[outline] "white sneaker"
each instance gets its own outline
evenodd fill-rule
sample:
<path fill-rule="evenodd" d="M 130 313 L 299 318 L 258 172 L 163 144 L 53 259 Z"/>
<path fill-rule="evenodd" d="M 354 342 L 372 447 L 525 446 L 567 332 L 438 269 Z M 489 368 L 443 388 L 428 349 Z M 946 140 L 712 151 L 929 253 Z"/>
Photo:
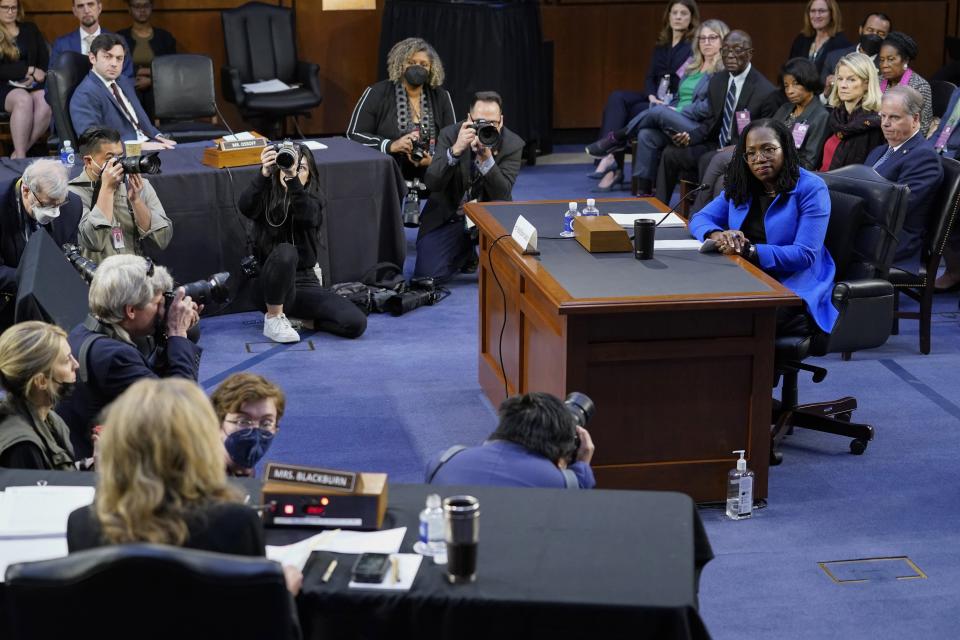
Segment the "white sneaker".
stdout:
<path fill-rule="evenodd" d="M 273 341 L 281 343 L 295 343 L 300 341 L 300 336 L 292 327 L 290 322 L 285 315 L 281 313 L 280 315 L 272 317 L 264 316 L 264 324 L 263 335 Z"/>

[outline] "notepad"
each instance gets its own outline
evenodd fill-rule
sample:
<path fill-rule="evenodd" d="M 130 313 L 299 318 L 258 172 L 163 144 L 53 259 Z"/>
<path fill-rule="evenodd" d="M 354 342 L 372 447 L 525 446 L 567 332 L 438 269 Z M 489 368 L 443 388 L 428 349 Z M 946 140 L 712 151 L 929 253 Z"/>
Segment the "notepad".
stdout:
<path fill-rule="evenodd" d="M 392 568 L 381 583 L 366 583 L 350 581 L 348 587 L 356 589 L 364 589 L 394 591 L 409 591 L 418 573 L 423 556 L 413 553 L 396 554 L 391 554 L 391 558 L 397 558 L 398 564 L 398 578 L 395 582 Z"/>
<path fill-rule="evenodd" d="M 0 502 L 0 538 L 9 538 L 27 536 L 62 536 L 66 534 L 68 517 L 72 511 L 92 503 L 96 490 L 91 486 L 21 486 L 7 487 Z"/>
<path fill-rule="evenodd" d="M 700 249 L 701 245 L 700 241 L 693 239 L 682 239 L 678 240 L 655 240 L 654 244 L 655 250 L 672 251 L 696 251 Z"/>
<path fill-rule="evenodd" d="M 665 215 L 661 213 L 646 213 L 638 214 L 610 213 L 608 214 L 618 224 L 625 227 L 632 227 L 636 219 L 650 219 L 658 222 Z M 686 223 L 675 213 L 671 212 L 659 226 L 664 227 L 682 227 Z"/>

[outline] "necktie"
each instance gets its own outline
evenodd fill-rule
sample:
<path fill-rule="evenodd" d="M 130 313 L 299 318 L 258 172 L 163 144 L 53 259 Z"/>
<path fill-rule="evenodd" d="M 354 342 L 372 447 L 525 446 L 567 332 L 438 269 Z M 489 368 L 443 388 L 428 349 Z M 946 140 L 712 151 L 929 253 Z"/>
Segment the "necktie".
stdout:
<path fill-rule="evenodd" d="M 888 146 L 887 150 L 884 153 L 873 165 L 874 170 L 875 169 L 882 165 L 893 153 L 893 148 Z"/>
<path fill-rule="evenodd" d="M 725 147 L 730 141 L 730 136 L 736 100 L 736 84 L 731 77 L 728 91 L 726 95 L 723 112 L 722 126 L 719 141 L 720 147 Z"/>
<path fill-rule="evenodd" d="M 115 97 L 119 105 L 125 116 L 136 129 L 139 133 L 141 130 L 135 115 L 128 110 L 121 94 L 120 90 L 115 82 L 111 82 L 110 86 Z"/>
<path fill-rule="evenodd" d="M 83 47 L 82 47 L 84 55 L 88 54 L 92 43 L 95 37 L 94 35 L 86 35 L 83 39 Z"/>

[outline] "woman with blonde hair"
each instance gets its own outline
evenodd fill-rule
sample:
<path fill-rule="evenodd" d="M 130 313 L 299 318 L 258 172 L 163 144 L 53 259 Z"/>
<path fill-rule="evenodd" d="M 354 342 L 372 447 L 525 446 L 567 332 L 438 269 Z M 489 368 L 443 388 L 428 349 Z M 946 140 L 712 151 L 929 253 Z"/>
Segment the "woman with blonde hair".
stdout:
<path fill-rule="evenodd" d="M 52 409 L 61 395 L 68 391 L 76 380 L 77 361 L 72 356 L 66 333 L 57 326 L 35 321 L 12 325 L 0 337 L 0 383 L 7 394 L 0 403 L 0 467 L 34 469 L 76 470 L 68 427 Z"/>
<path fill-rule="evenodd" d="M 876 68 L 872 60 L 865 54 L 854 52 L 844 56 L 838 61 L 835 72 L 835 79 L 828 102 L 831 110 L 828 126 L 828 136 L 824 145 L 820 171 L 827 171 L 848 165 L 863 163 L 871 150 L 885 141 L 880 126 L 879 111 L 882 97 Z"/>
<path fill-rule="evenodd" d="M 139 542 L 156 543 L 238 555 L 263 556 L 265 552 L 262 524 L 256 511 L 243 504 L 243 493 L 227 483 L 224 467 L 224 453 L 218 420 L 208 399 L 197 385 L 189 380 L 172 379 L 143 379 L 131 386 L 107 408 L 99 441 L 98 482 L 94 504 L 74 511 L 68 519 L 67 540 L 70 552 L 106 545 Z M 302 578 L 296 569 L 285 567 L 289 587 L 295 593 Z"/>
<path fill-rule="evenodd" d="M 14 147 L 11 158 L 25 158 L 28 150 L 46 134 L 52 112 L 44 97 L 43 85 L 49 62 L 49 53 L 46 41 L 37 26 L 32 22 L 24 21 L 24 11 L 20 0 L 0 0 L 0 108 L 10 113 L 10 129 Z"/>
<path fill-rule="evenodd" d="M 445 78 L 443 65 L 435 49 L 422 38 L 407 38 L 395 44 L 388 53 L 387 62 L 388 79 L 366 87 L 353 111 L 347 129 L 347 137 L 361 144 L 391 155 L 399 164 L 405 180 L 422 179 L 432 159 L 437 136 L 440 130 L 456 121 L 452 100 L 448 91 L 441 86 Z"/>
<path fill-rule="evenodd" d="M 826 57 L 832 51 L 851 47 L 852 43 L 847 38 L 842 30 L 841 12 L 837 0 L 809 0 L 805 8 L 803 29 L 793 41 L 788 58 L 802 57 L 808 59 L 816 65 L 818 74 L 822 71 Z"/>

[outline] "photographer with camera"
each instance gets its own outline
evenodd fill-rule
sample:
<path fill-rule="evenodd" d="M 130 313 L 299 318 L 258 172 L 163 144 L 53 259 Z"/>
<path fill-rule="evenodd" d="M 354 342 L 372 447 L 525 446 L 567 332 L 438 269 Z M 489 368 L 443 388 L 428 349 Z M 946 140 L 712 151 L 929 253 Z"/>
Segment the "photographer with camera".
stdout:
<path fill-rule="evenodd" d="M 595 448 L 589 432 L 582 426 L 593 412 L 592 402 L 582 394 L 571 394 L 566 403 L 547 393 L 534 392 L 507 398 L 499 408 L 499 426 L 482 445 L 468 448 L 452 447 L 433 459 L 427 467 L 426 483 L 443 485 L 480 485 L 561 488 L 593 488 L 596 484 L 590 464 Z"/>
<path fill-rule="evenodd" d="M 263 333 L 268 339 L 282 343 L 298 342 L 300 338 L 284 313 L 289 312 L 295 317 L 303 319 L 308 327 L 346 337 L 357 338 L 366 330 L 366 315 L 352 303 L 322 285 L 318 272 L 318 258 L 321 252 L 319 231 L 322 221 L 323 199 L 313 153 L 304 145 L 286 142 L 265 147 L 261 154 L 261 171 L 239 197 L 238 210 L 253 222 L 255 257 L 260 265 L 259 283 L 266 308 Z"/>
<path fill-rule="evenodd" d="M 83 159 L 84 171 L 70 182 L 70 190 L 81 198 L 84 212 L 80 222 L 78 238 L 84 256 L 98 262 L 111 255 L 124 254 L 143 255 L 145 246 L 159 250 L 166 248 L 172 239 L 173 228 L 152 186 L 140 172 L 159 172 L 159 160 L 154 156 L 126 158 L 119 133 L 112 129 L 94 126 L 87 129 L 80 135 L 78 149 Z"/>
<path fill-rule="evenodd" d="M 67 338 L 80 366 L 75 392 L 60 402 L 56 410 L 69 427 L 75 454 L 80 458 L 92 456 L 92 429 L 102 409 L 136 381 L 143 378 L 176 377 L 197 380 L 201 349 L 187 338 L 187 331 L 198 322 L 200 307 L 179 287 L 172 293 L 173 279 L 164 267 L 154 265 L 149 259 L 128 255 L 107 257 L 97 268 L 90 285 L 88 301 L 90 313 L 86 321 L 73 329 Z M 165 348 L 147 356 L 142 353 L 135 341 L 165 333 Z"/>
<path fill-rule="evenodd" d="M 425 182 L 431 194 L 423 212 L 416 245 L 415 277 L 429 276 L 439 283 L 447 280 L 459 271 L 472 272 L 476 270 L 477 259 L 472 238 L 465 228 L 462 205 L 472 201 L 512 200 L 512 189 L 519 173 L 524 141 L 504 126 L 501 96 L 493 91 L 476 92 L 471 100 L 469 117 L 464 121 L 441 130 L 437 145 L 437 159 L 426 171 Z"/>

